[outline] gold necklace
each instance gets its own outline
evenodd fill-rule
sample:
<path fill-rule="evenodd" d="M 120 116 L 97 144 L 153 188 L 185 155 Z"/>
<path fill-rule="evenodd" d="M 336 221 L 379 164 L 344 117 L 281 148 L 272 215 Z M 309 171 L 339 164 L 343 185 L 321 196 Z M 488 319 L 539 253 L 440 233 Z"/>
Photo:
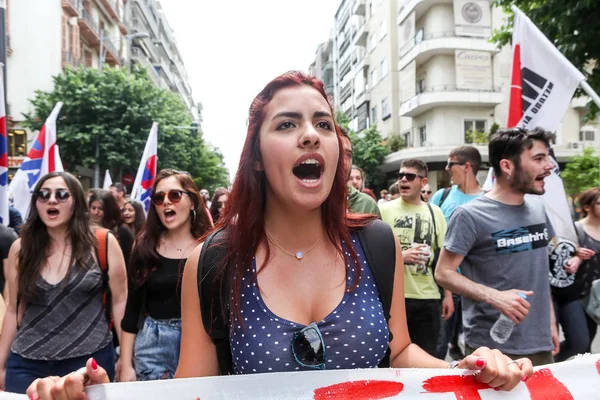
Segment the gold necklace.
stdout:
<path fill-rule="evenodd" d="M 299 250 L 294 254 L 293 254 L 289 252 L 276 242 L 272 236 L 269 232 L 265 226 L 265 232 L 269 241 L 270 241 L 283 251 L 285 253 L 290 256 L 295 258 L 299 261 L 303 259 L 305 255 L 315 248 L 322 240 L 323 236 L 312 246 L 307 250 L 305 251 Z"/>

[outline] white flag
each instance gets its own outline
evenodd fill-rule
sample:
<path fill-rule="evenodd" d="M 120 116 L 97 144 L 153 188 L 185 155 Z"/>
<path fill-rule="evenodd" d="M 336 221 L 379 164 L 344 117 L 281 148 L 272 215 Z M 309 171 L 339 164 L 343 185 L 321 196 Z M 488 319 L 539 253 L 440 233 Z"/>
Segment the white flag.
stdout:
<path fill-rule="evenodd" d="M 155 181 L 157 164 L 157 145 L 158 123 L 154 122 L 151 129 L 139 166 L 134 183 L 131 195 L 131 198 L 142 203 L 146 214 L 149 210 L 152 192 L 152 187 Z"/>
<path fill-rule="evenodd" d="M 111 177 L 109 170 L 107 169 L 105 172 L 105 176 L 103 185 L 103 189 L 108 190 L 112 184 L 113 183 Z"/>
<path fill-rule="evenodd" d="M 577 87 L 584 77 L 544 35 L 531 21 L 528 17 L 517 8 L 512 7 L 515 14 L 512 40 L 513 44 L 513 62 L 509 108 L 508 127 L 518 126 L 529 129 L 539 126 L 553 133 L 557 130 Z"/>
<path fill-rule="evenodd" d="M 548 131 L 556 132 L 577 87 L 584 77 L 544 35 L 527 16 L 513 5 L 514 15 L 513 40 L 513 63 L 509 106 L 508 127 L 518 126 L 527 129 L 541 127 Z M 549 219 L 558 237 L 577 243 L 577 236 L 573 226 L 573 222 L 559 168 L 552 152 L 551 157 L 555 165 L 551 175 L 546 179 L 545 194 L 541 197 Z"/>
<path fill-rule="evenodd" d="M 40 178 L 50 172 L 59 171 L 63 171 L 56 144 L 56 120 L 62 106 L 63 102 L 58 102 L 42 127 L 27 156 L 12 180 L 9 186 L 9 192 L 13 197 L 14 207 L 20 212 L 25 220 L 28 215 L 32 191 Z"/>

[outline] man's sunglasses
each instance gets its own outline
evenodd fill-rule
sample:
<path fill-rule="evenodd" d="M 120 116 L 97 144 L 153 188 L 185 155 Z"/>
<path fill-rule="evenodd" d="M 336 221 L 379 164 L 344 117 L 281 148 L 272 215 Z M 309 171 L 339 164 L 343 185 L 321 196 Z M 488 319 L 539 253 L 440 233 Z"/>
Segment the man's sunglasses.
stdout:
<path fill-rule="evenodd" d="M 423 194 L 427 194 L 429 195 L 433 192 L 432 191 L 421 190 L 422 195 Z"/>
<path fill-rule="evenodd" d="M 164 204 L 165 197 L 167 197 L 171 203 L 176 203 L 180 202 L 184 194 L 189 194 L 189 192 L 175 189 L 172 189 L 167 192 L 157 192 L 152 195 L 152 203 L 156 206 L 160 206 Z"/>
<path fill-rule="evenodd" d="M 54 193 L 56 201 L 60 203 L 64 203 L 67 202 L 71 195 L 67 189 L 58 189 L 54 191 L 50 189 L 40 189 L 35 193 L 35 197 L 39 202 L 43 203 L 47 203 L 50 199 L 53 193 Z"/>
<path fill-rule="evenodd" d="M 449 169 L 456 165 L 458 165 L 462 166 L 466 164 L 465 162 L 451 161 L 450 160 L 447 164 L 447 168 Z"/>
<path fill-rule="evenodd" d="M 323 337 L 316 323 L 313 322 L 295 334 L 291 342 L 291 350 L 295 360 L 300 366 L 315 369 L 326 369 L 325 362 L 326 358 L 325 353 L 325 346 Z"/>
<path fill-rule="evenodd" d="M 403 180 L 401 179 L 406 178 L 406 180 L 410 182 L 414 181 L 417 177 L 422 178 L 422 179 L 425 178 L 424 176 L 413 173 L 407 173 L 397 172 L 396 175 L 398 178 L 398 180 Z"/>

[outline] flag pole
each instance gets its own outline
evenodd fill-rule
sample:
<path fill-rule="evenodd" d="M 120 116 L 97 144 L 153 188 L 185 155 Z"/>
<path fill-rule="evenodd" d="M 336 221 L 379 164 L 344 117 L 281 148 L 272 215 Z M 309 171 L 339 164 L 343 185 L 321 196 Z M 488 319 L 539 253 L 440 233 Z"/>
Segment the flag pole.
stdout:
<path fill-rule="evenodd" d="M 580 83 L 581 88 L 586 92 L 586 93 L 600 109 L 600 97 L 588 83 L 585 80 Z"/>

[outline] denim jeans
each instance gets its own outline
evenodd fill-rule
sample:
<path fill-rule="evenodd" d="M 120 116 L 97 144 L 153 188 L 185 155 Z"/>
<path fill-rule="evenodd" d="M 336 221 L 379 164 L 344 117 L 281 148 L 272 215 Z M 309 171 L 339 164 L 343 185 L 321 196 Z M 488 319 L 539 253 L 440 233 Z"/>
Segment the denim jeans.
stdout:
<path fill-rule="evenodd" d="M 461 300 L 460 296 L 453 294 L 454 312 L 450 319 L 446 320 L 440 320 L 441 322 L 440 337 L 437 346 L 436 353 L 436 357 L 440 359 L 445 359 L 448 351 L 448 343 L 453 340 L 453 338 L 458 336 L 457 330 L 460 329 L 462 322 L 462 317 Z"/>
<path fill-rule="evenodd" d="M 554 300 L 554 309 L 556 318 L 564 333 L 565 339 L 560 345 L 560 351 L 555 357 L 556 362 L 564 361 L 573 356 L 579 354 L 583 354 L 587 352 L 590 347 L 590 340 L 588 327 L 586 317 L 586 313 L 581 300 L 577 300 L 566 303 L 559 303 Z"/>
<path fill-rule="evenodd" d="M 37 360 L 27 359 L 12 352 L 8 356 L 5 381 L 6 385 L 6 391 L 25 394 L 26 390 L 35 379 L 50 376 L 63 376 L 85 366 L 87 361 L 90 357 L 94 358 L 100 366 L 106 370 L 111 381 L 114 381 L 115 371 L 115 351 L 112 342 L 104 348 L 92 354 L 63 360 Z"/>
<path fill-rule="evenodd" d="M 134 358 L 137 380 L 140 381 L 148 380 L 169 379 L 173 378 L 177 367 L 180 353 L 181 329 L 181 319 L 159 320 L 147 317 L 144 323 L 143 329 L 137 333 L 134 345 Z"/>
<path fill-rule="evenodd" d="M 440 327 L 441 301 L 436 299 L 405 299 L 407 321 L 409 333 L 412 343 L 416 344 L 432 356 L 436 355 L 436 349 L 439 337 Z"/>

